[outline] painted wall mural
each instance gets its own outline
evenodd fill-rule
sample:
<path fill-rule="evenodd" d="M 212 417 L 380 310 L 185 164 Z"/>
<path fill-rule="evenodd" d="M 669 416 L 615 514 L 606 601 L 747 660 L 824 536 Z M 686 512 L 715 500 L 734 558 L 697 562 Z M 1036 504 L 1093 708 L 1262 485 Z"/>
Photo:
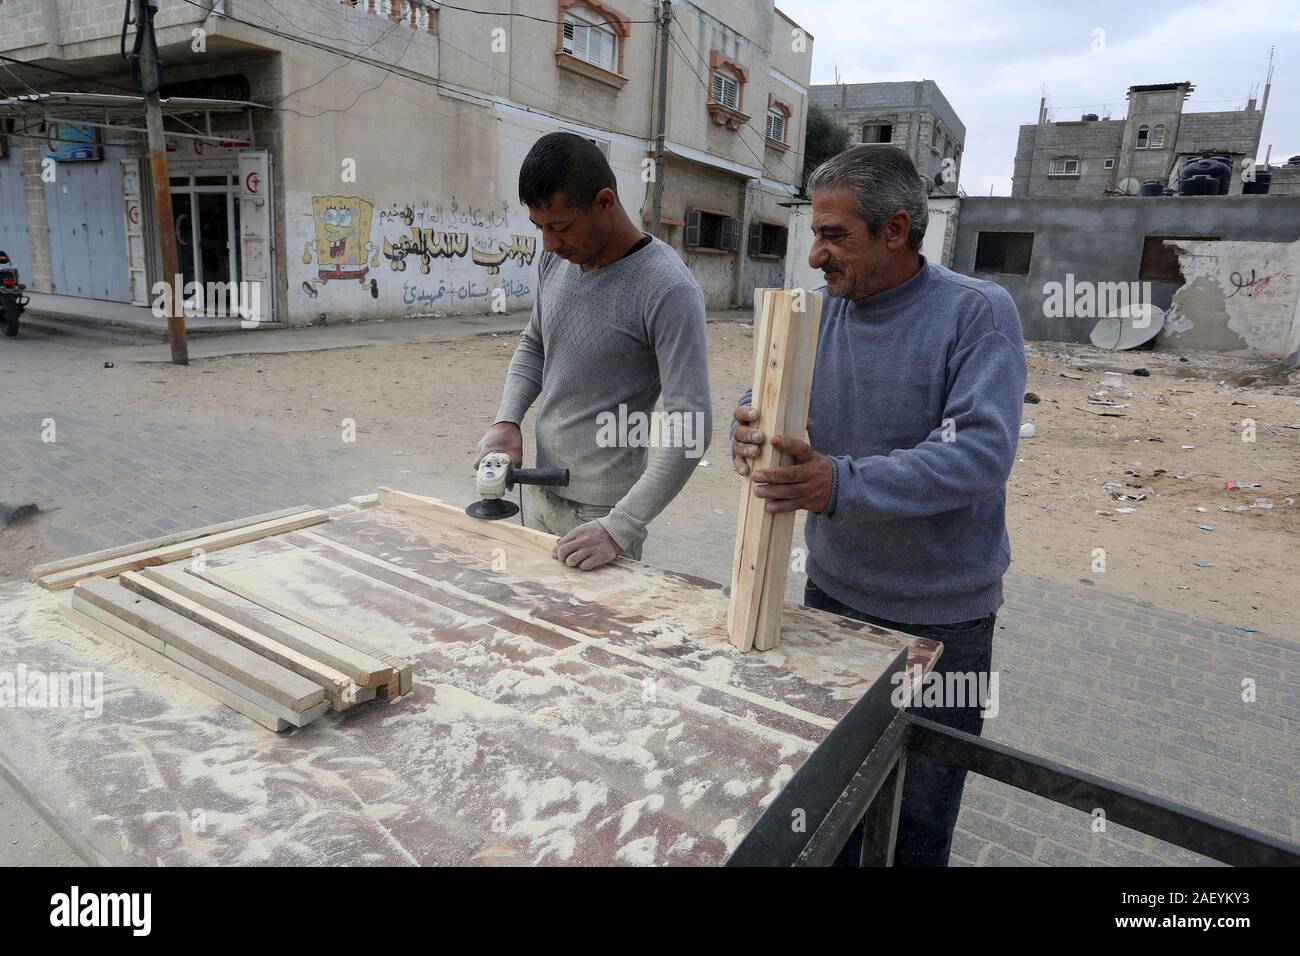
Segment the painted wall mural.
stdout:
<path fill-rule="evenodd" d="M 494 206 L 464 204 L 454 196 L 447 202 L 397 202 L 377 209 L 371 200 L 357 196 L 313 195 L 296 200 L 298 208 L 310 207 L 298 220 L 309 233 L 302 241 L 302 265 L 315 268 L 299 287 L 308 301 L 297 302 L 298 313 L 317 314 L 326 303 L 355 315 L 469 313 L 521 309 L 531 306 L 538 245 L 522 210 L 512 211 L 508 201 Z"/>

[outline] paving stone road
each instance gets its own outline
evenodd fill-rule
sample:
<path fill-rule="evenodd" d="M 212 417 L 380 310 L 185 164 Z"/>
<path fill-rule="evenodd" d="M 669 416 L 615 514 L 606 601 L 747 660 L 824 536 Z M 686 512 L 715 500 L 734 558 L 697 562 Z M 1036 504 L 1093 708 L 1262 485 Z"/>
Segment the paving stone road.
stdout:
<path fill-rule="evenodd" d="M 1043 581 L 1029 568 L 1012 566 L 994 647 L 994 666 L 1000 677 L 1000 713 L 985 723 L 986 736 L 1300 843 L 1300 644 L 1281 636 L 1250 633 L 1113 597 L 1083 586 L 1068 587 Z M 293 437 L 262 423 L 255 428 L 212 409 L 126 414 L 106 406 L 63 409 L 58 401 L 60 372 L 86 345 L 79 340 L 31 337 L 20 357 L 0 349 L 0 383 L 6 405 L 0 420 L 0 504 L 39 503 L 46 540 L 59 553 L 71 554 L 193 526 L 304 503 L 326 507 L 385 483 L 458 501 L 473 491 L 467 475 L 451 474 L 427 451 L 404 452 Z M 1209 863 L 1200 857 L 1112 824 L 1095 833 L 1091 816 L 974 776 L 967 788 L 954 848 L 954 865 L 1163 865 Z M 726 575 L 734 539 L 734 500 L 719 514 L 690 499 L 691 487 L 654 526 L 645 554 L 649 562 L 717 579 Z M 71 850 L 0 780 L 0 864 L 76 862 Z M 58 409 L 58 442 L 41 442 L 41 419 Z M 1256 701 L 1244 704 L 1241 689 L 1245 679 L 1255 682 Z M 791 596 L 802 587 L 801 575 L 792 575 Z"/>

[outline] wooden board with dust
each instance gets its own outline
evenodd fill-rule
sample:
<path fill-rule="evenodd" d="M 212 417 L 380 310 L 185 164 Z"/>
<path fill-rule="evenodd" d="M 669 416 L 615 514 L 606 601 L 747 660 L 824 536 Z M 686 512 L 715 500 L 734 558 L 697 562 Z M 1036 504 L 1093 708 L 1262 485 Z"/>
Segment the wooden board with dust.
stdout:
<path fill-rule="evenodd" d="M 90 862 L 180 865 L 378 863 L 379 864 L 503 865 L 723 864 L 809 757 L 871 689 L 885 685 L 903 661 L 928 669 L 938 645 L 787 603 L 778 648 L 744 654 L 729 642 L 728 598 L 718 583 L 621 559 L 595 572 L 575 571 L 552 559 L 533 533 L 504 522 L 441 520 L 450 505 L 382 489 L 376 501 L 345 505 L 328 512 L 329 519 L 239 541 L 247 535 L 220 531 L 231 544 L 157 568 L 117 554 L 98 563 L 121 569 L 121 577 L 77 585 L 71 593 L 81 609 L 78 625 L 96 621 L 131 595 L 163 601 L 137 622 L 141 639 L 174 630 L 186 641 L 131 653 L 112 630 L 70 624 L 57 610 L 66 594 L 19 582 L 0 588 L 0 667 L 102 675 L 100 713 L 50 707 L 39 714 L 0 708 L 0 767 Z M 371 679 L 364 705 L 340 699 L 342 681 Z M 208 668 L 201 681 L 177 678 L 182 658 Z M 237 713 L 228 702 L 256 694 L 256 714 Z"/>

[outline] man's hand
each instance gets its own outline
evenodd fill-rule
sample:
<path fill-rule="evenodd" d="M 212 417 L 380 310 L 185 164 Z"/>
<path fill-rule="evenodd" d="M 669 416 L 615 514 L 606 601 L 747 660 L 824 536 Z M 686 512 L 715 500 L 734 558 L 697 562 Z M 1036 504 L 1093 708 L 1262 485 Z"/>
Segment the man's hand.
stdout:
<path fill-rule="evenodd" d="M 570 566 L 589 571 L 609 563 L 623 554 L 623 550 L 612 538 L 598 521 L 593 520 L 577 527 L 559 541 L 552 556 Z"/>
<path fill-rule="evenodd" d="M 497 451 L 504 452 L 510 456 L 515 467 L 523 467 L 523 441 L 520 427 L 517 423 L 504 421 L 496 423 L 489 428 L 478 444 L 478 453 L 474 465 L 476 473 L 481 460 L 488 454 Z"/>
<path fill-rule="evenodd" d="M 732 435 L 732 443 L 734 447 L 733 465 L 737 473 L 743 476 L 749 475 L 751 467 L 750 460 L 757 457 L 765 437 L 757 428 L 750 427 L 751 423 L 757 420 L 759 416 L 758 410 L 752 406 L 738 406 L 734 411 L 733 416 L 737 424 Z"/>
<path fill-rule="evenodd" d="M 767 512 L 774 514 L 802 509 L 818 514 L 828 506 L 832 487 L 833 464 L 827 456 L 815 451 L 805 442 L 781 436 L 774 436 L 771 441 L 774 448 L 792 457 L 795 463 L 788 466 L 758 470 L 753 474 L 754 492 L 757 497 L 770 499 L 766 505 Z"/>

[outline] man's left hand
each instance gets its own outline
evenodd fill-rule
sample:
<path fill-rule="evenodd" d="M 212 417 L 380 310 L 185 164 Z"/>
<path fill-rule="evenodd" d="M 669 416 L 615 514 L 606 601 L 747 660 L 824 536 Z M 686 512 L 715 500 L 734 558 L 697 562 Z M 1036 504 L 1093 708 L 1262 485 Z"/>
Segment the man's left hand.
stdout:
<path fill-rule="evenodd" d="M 774 436 L 771 440 L 772 447 L 793 458 L 794 464 L 775 468 L 759 469 L 752 474 L 756 497 L 770 499 L 766 505 L 767 512 L 774 514 L 803 509 L 818 514 L 828 506 L 832 487 L 833 464 L 827 456 L 815 451 L 805 442 L 783 436 Z"/>
<path fill-rule="evenodd" d="M 613 561 L 623 554 L 623 550 L 612 538 L 598 521 L 593 520 L 577 527 L 559 541 L 553 552 L 553 557 L 564 562 L 568 566 L 590 571 Z"/>

